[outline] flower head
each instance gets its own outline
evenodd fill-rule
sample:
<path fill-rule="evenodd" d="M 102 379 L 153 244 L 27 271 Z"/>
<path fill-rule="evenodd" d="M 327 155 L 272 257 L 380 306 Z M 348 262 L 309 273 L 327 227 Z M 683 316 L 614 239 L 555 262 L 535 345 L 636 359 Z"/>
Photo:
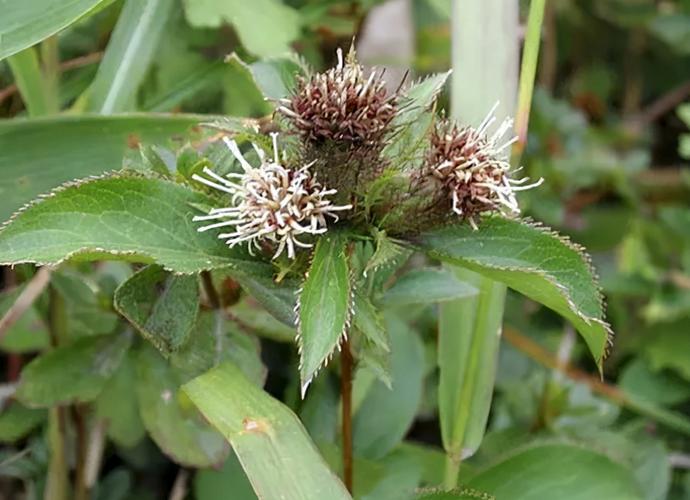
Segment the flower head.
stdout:
<path fill-rule="evenodd" d="M 504 136 L 512 129 L 513 121 L 507 117 L 491 135 L 488 131 L 496 120 L 494 114 L 498 102 L 478 127 L 465 127 L 461 128 L 447 120 L 442 121 L 435 127 L 431 137 L 431 146 L 426 159 L 426 171 L 441 182 L 451 195 L 453 212 L 467 219 L 473 228 L 477 228 L 475 217 L 483 212 L 498 211 L 505 213 L 520 213 L 515 193 L 538 186 L 543 179 L 528 185 L 529 178 L 511 179 L 511 174 L 521 169 L 517 169 L 512 172 L 507 157 L 510 147 L 518 138 L 514 137 L 506 140 Z"/>
<path fill-rule="evenodd" d="M 350 51 L 346 61 L 343 60 L 342 49 L 337 49 L 338 65 L 323 73 L 317 73 L 309 79 L 299 78 L 295 92 L 291 99 L 282 99 L 278 111 L 290 120 L 306 141 L 319 142 L 326 140 L 342 141 L 365 146 L 374 146 L 380 143 L 385 132 L 395 113 L 395 95 L 388 95 L 381 73 L 372 72 L 366 79 L 362 67 L 356 60 L 354 50 Z"/>
<path fill-rule="evenodd" d="M 313 244 L 297 239 L 303 235 L 322 235 L 327 229 L 327 217 L 338 220 L 337 212 L 352 209 L 351 205 L 334 206 L 328 198 L 337 191 L 322 187 L 309 172 L 309 164 L 295 170 L 284 167 L 280 162 L 276 134 L 272 134 L 274 153 L 273 158 L 267 160 L 262 149 L 253 145 L 261 161 L 260 166 L 255 168 L 244 158 L 235 141 L 225 138 L 225 142 L 245 172 L 228 174 L 224 177 L 205 167 L 203 172 L 207 177 L 194 174 L 194 179 L 208 186 L 231 195 L 231 207 L 213 208 L 208 215 L 195 216 L 193 221 L 218 221 L 199 228 L 199 232 L 222 227 L 233 227 L 232 232 L 225 232 L 218 235 L 219 239 L 226 239 L 230 248 L 241 243 L 248 242 L 250 252 L 261 247 L 261 242 L 271 242 L 277 245 L 274 260 L 286 249 L 289 258 L 294 258 L 296 247 L 310 248 Z"/>

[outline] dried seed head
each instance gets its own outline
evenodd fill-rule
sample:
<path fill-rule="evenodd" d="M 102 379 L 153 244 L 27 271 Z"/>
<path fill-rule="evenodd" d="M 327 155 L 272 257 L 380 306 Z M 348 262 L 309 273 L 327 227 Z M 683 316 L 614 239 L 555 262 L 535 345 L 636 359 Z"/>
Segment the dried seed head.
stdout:
<path fill-rule="evenodd" d="M 426 158 L 425 175 L 430 175 L 439 180 L 451 196 L 453 212 L 465 218 L 476 229 L 476 217 L 483 212 L 499 211 L 505 214 L 520 212 L 514 192 L 532 188 L 542 184 L 543 178 L 532 184 L 525 184 L 529 178 L 515 179 L 510 178 L 511 168 L 507 158 L 510 146 L 517 140 L 516 136 L 507 140 L 503 138 L 512 128 L 513 123 L 512 119 L 505 119 L 491 135 L 487 132 L 496 120 L 494 113 L 497 103 L 478 127 L 467 127 L 461 128 L 447 120 L 438 123 L 431 135 L 431 146 Z"/>
<path fill-rule="evenodd" d="M 231 195 L 231 207 L 213 208 L 208 215 L 195 216 L 193 221 L 217 221 L 198 229 L 199 232 L 233 225 L 234 231 L 217 235 L 221 239 L 225 239 L 230 248 L 242 242 L 248 242 L 250 253 L 255 249 L 261 249 L 261 242 L 271 242 L 277 246 L 273 259 L 286 250 L 289 258 L 295 258 L 295 247 L 309 248 L 313 245 L 297 238 L 303 235 L 317 235 L 327 232 L 327 217 L 338 220 L 337 212 L 352 209 L 351 205 L 335 206 L 329 199 L 337 190 L 322 187 L 309 172 L 309 164 L 295 171 L 287 168 L 280 164 L 276 133 L 273 137 L 274 159 L 266 159 L 263 150 L 253 144 L 262 164 L 257 168 L 252 167 L 239 150 L 236 142 L 225 138 L 226 144 L 244 169 L 244 173 L 231 173 L 224 177 L 205 167 L 203 171 L 207 177 L 194 174 L 193 179 L 213 188 Z"/>
<path fill-rule="evenodd" d="M 384 134 L 395 113 L 395 95 L 388 95 L 382 75 L 373 70 L 368 79 L 364 77 L 363 68 L 356 60 L 354 49 L 348 54 L 347 60 L 343 61 L 342 49 L 337 49 L 338 65 L 323 73 L 317 73 L 309 79 L 299 79 L 295 93 L 290 99 L 282 99 L 278 111 L 289 119 L 305 141 L 319 143 L 325 140 L 332 140 L 370 147 L 380 145 Z"/>

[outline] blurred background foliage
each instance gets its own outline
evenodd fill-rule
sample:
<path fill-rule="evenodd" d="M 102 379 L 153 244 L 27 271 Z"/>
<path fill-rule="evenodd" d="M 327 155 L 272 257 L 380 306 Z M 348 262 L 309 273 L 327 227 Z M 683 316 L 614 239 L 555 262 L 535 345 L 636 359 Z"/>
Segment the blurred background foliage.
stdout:
<path fill-rule="evenodd" d="M 524 166 L 530 176 L 546 178 L 543 186 L 524 195 L 525 212 L 587 247 L 601 279 L 617 341 L 601 382 L 582 344 L 557 315 L 509 291 L 504 333 L 489 431 L 479 451 L 461 470 L 461 482 L 483 489 L 483 471 L 490 470 L 494 478 L 519 476 L 528 466 L 542 483 L 549 480 L 549 467 L 569 467 L 558 447 L 571 442 L 607 455 L 635 479 L 632 489 L 644 499 L 690 499 L 690 160 L 690 0 L 548 0 Z M 142 111 L 262 117 L 271 112 L 251 73 L 282 86 L 299 64 L 323 69 L 334 61 L 336 47 L 348 46 L 355 35 L 365 64 L 387 65 L 390 76 L 410 71 L 413 78 L 450 68 L 450 1 L 224 0 L 111 1 L 36 48 L 0 62 L 0 118 L 16 120 L 39 116 Z M 403 485 L 439 484 L 443 466 L 436 402 L 436 309 L 430 305 L 391 307 L 387 320 L 394 350 L 390 372 L 397 389 L 392 393 L 365 373 L 355 381 L 355 448 L 364 478 L 358 486 L 360 498 L 396 498 Z M 94 499 L 164 498 L 179 480 L 190 487 L 190 499 L 253 498 L 253 494 L 234 457 L 218 469 L 180 469 L 171 459 L 177 451 L 162 452 L 146 435 L 146 419 L 158 410 L 137 408 L 146 398 L 131 395 L 153 387 L 144 381 L 176 376 L 151 358 L 151 373 L 134 373 L 134 361 L 126 358 L 116 377 L 103 374 L 103 384 L 89 390 L 101 393 L 89 411 L 117 417 L 107 431 L 110 439 Z M 291 331 L 241 302 L 237 313 L 262 331 L 261 358 L 268 372 L 266 389 L 296 410 L 326 457 L 337 463 L 338 394 L 335 373 L 320 376 L 304 403 L 298 399 L 296 360 Z M 0 420 L 0 489 L 8 499 L 22 490 L 40 497 L 47 472 L 46 410 L 31 410 L 7 399 Z M 118 320 L 111 304 L 113 291 L 132 271 L 123 263 L 109 263 L 94 267 L 76 265 L 53 275 L 53 292 L 61 295 L 69 312 L 71 335 L 88 339 L 113 331 Z M 5 389 L 18 379 L 21 368 L 49 343 L 47 301 L 39 300 L 0 340 Z M 22 266 L 5 270 L 0 312 L 6 312 L 34 270 Z M 606 467 L 573 468 L 582 483 L 605 484 L 613 472 Z M 124 131 L 129 143 L 124 158 L 155 152 Z M 593 489 L 587 498 L 639 498 L 632 494 Z M 22 180 L 20 169 L 11 180 L 1 171 L 4 197 Z M 122 86 L 116 96 L 110 93 L 114 79 Z M 258 347 L 245 344 L 240 348 L 254 355 Z M 274 61 L 292 49 L 297 56 Z M 519 498 L 540 498 L 535 490 Z M 0 123 L 0 133 L 8 133 L 7 121 Z M 173 161 L 161 153 L 156 161 Z M 184 150 L 176 162 L 186 162 Z"/>

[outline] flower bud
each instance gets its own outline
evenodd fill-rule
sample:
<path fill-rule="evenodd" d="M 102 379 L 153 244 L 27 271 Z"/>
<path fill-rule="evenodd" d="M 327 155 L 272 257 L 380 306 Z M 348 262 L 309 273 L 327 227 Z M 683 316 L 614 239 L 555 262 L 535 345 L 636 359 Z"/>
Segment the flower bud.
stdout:
<path fill-rule="evenodd" d="M 378 147 L 395 113 L 395 95 L 389 95 L 381 74 L 374 71 L 366 79 L 362 67 L 357 61 L 353 48 L 344 62 L 342 50 L 338 49 L 338 65 L 322 73 L 317 73 L 308 79 L 302 78 L 298 79 L 296 90 L 290 99 L 282 99 L 277 111 L 286 116 L 305 142 L 315 144 L 332 141 L 357 147 Z"/>

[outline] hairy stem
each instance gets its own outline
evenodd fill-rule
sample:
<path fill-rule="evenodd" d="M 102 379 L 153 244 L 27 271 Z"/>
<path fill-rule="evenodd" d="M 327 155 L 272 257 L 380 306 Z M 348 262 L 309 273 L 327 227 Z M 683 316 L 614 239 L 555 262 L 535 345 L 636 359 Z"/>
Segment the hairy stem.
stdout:
<path fill-rule="evenodd" d="M 343 477 L 346 488 L 351 494 L 353 491 L 353 456 L 352 445 L 353 441 L 352 436 L 352 381 L 353 359 L 350 347 L 349 339 L 346 338 L 342 344 L 341 355 L 341 386 L 342 408 L 342 443 L 343 465 Z"/>

